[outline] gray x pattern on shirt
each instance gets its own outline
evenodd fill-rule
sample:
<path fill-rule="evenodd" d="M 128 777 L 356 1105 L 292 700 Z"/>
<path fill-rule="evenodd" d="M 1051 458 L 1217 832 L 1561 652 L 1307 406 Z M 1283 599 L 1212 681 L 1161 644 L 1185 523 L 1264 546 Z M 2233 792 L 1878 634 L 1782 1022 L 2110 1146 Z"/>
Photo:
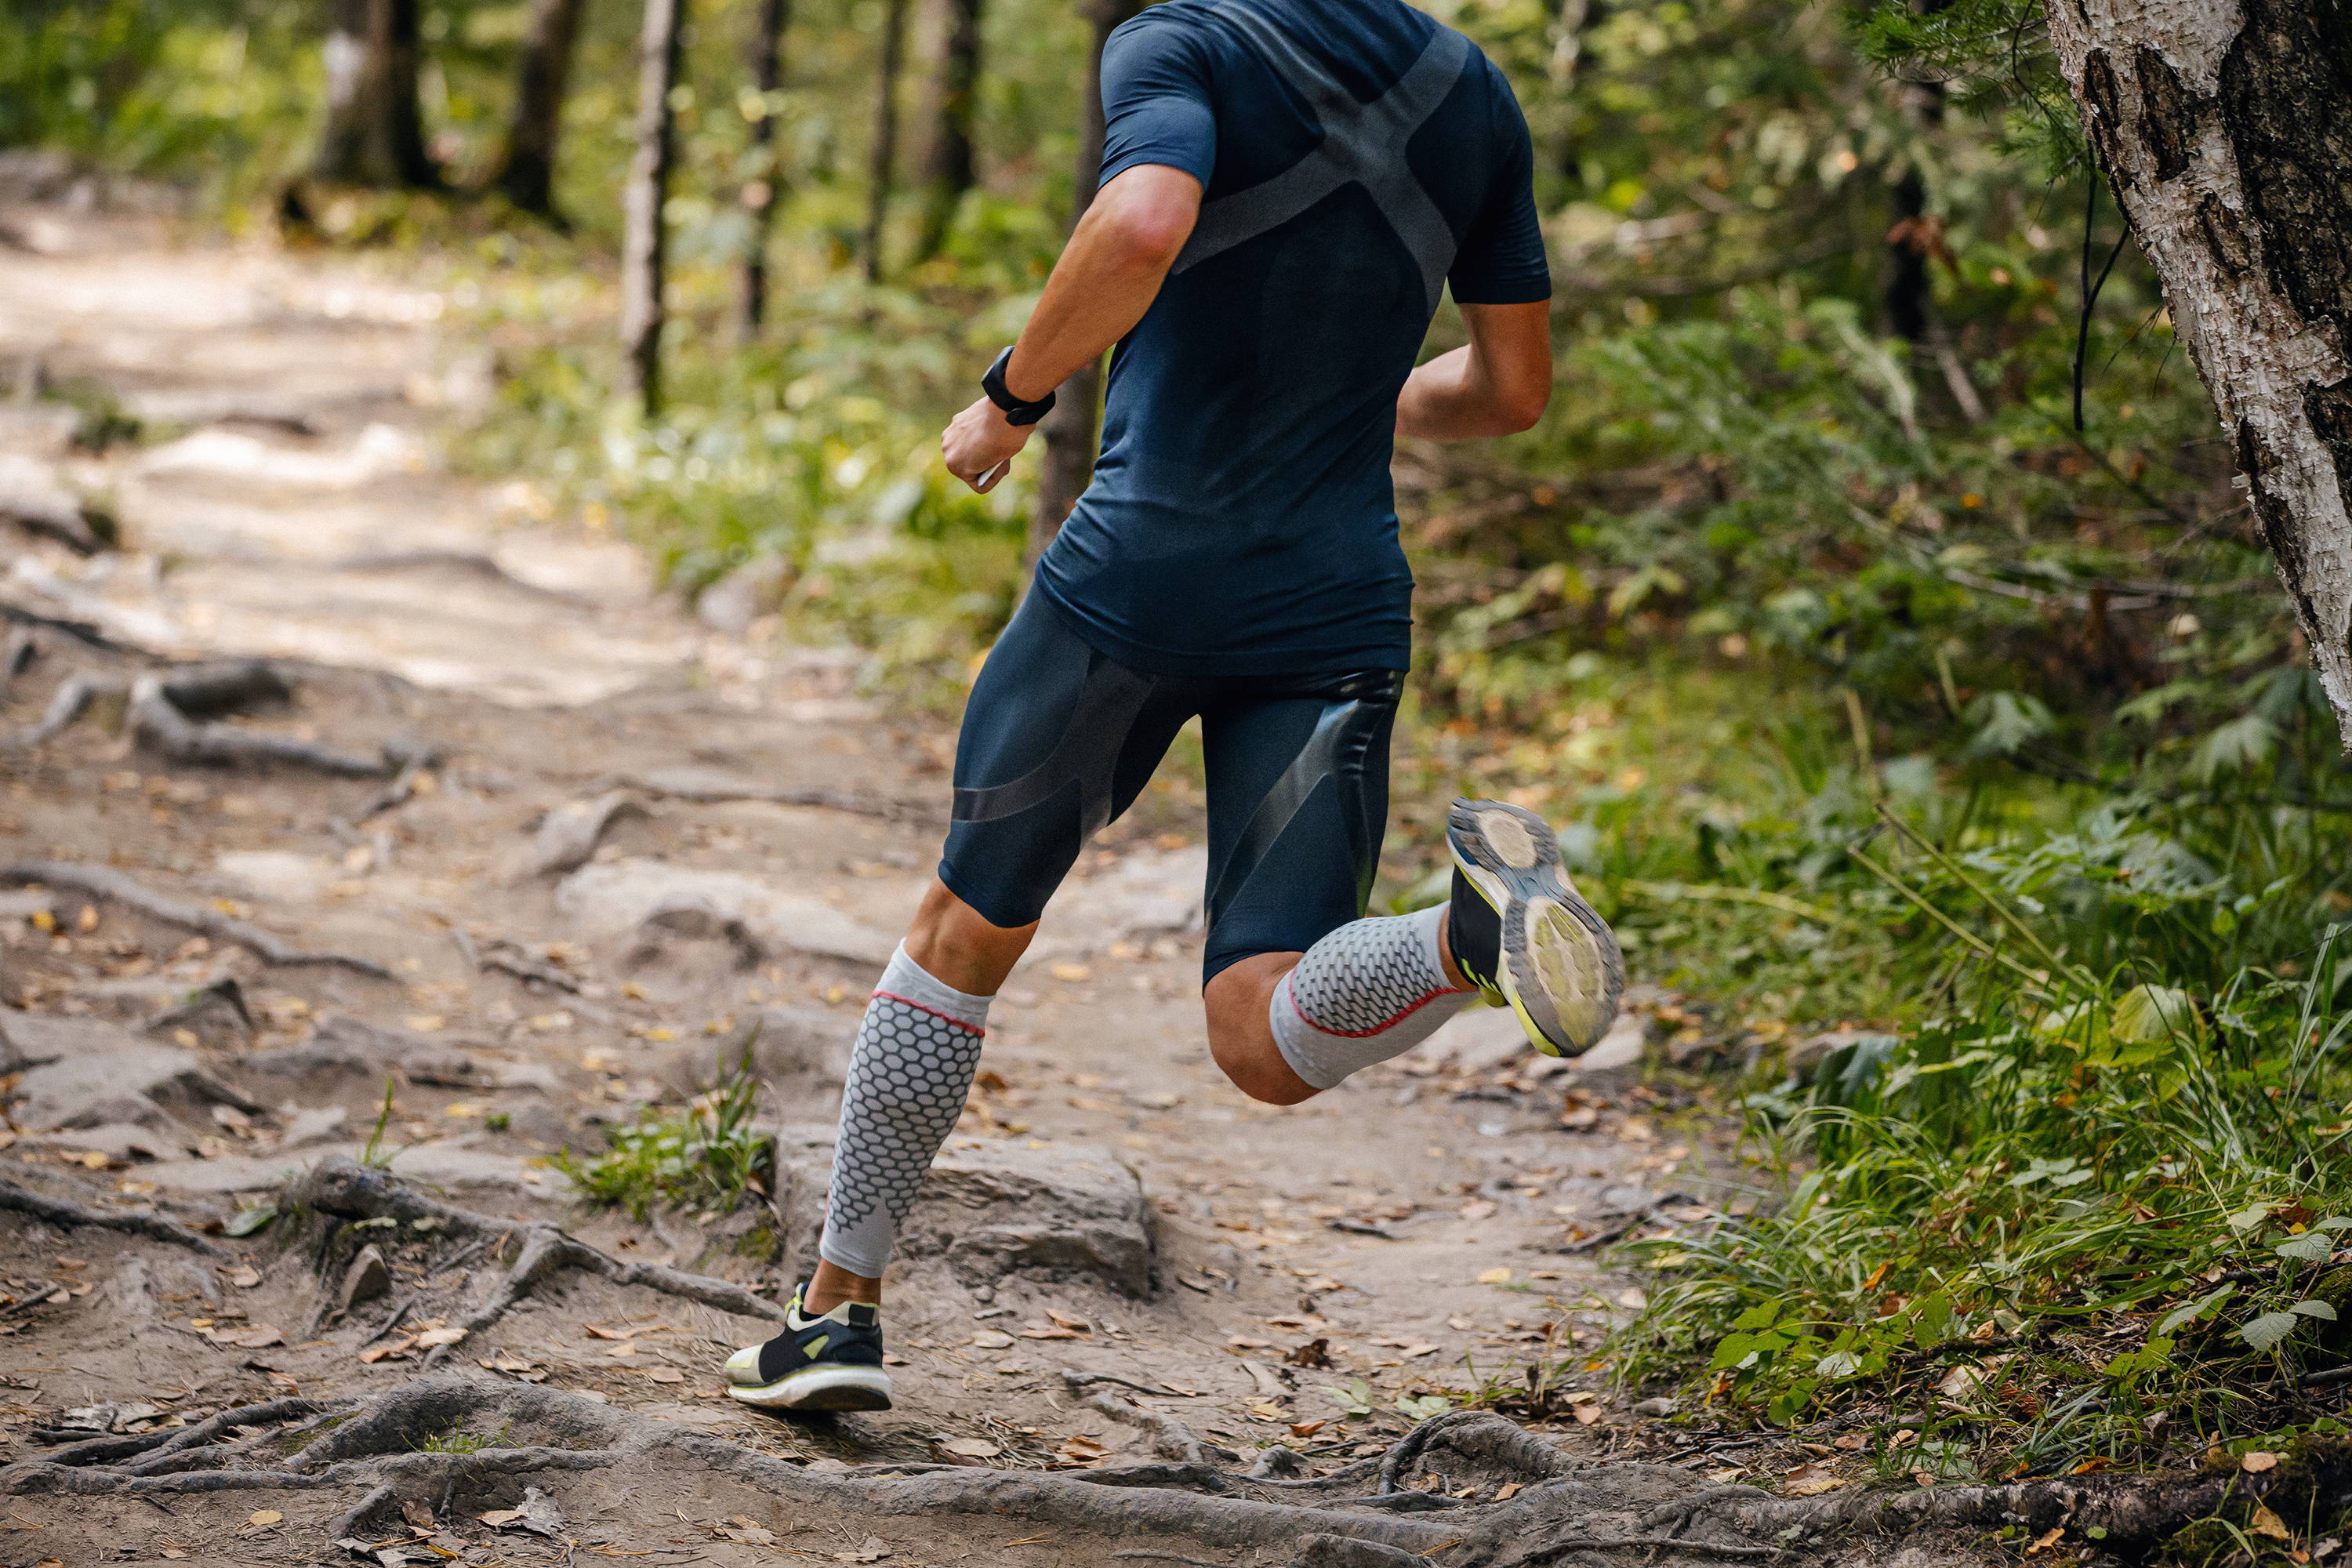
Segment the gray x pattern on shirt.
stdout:
<path fill-rule="evenodd" d="M 1370 103 L 1360 102 L 1329 71 L 1244 3 L 1223 6 L 1219 13 L 1254 43 L 1270 68 L 1309 103 L 1325 135 L 1317 149 L 1289 169 L 1258 184 L 1207 203 L 1173 269 L 1180 272 L 1287 222 L 1351 182 L 1367 190 L 1415 259 L 1423 274 L 1429 306 L 1433 311 L 1456 248 L 1452 228 L 1407 165 L 1406 143 L 1452 90 L 1469 59 L 1470 47 L 1460 35 L 1440 25 L 1422 54 L 1388 91 Z"/>

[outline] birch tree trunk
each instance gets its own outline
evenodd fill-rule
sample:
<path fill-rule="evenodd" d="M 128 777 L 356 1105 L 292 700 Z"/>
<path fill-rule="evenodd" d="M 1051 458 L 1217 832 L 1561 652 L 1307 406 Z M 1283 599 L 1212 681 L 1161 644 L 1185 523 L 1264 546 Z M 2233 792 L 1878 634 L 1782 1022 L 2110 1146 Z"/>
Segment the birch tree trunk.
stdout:
<path fill-rule="evenodd" d="M 2121 206 L 2161 279 L 2174 327 L 2196 363 L 2231 438 L 2257 521 L 2296 611 L 2315 667 L 2347 741 L 2352 741 L 2352 12 L 2342 0 L 2051 0 L 2049 18 L 2060 61 Z"/>
<path fill-rule="evenodd" d="M 330 182 L 389 188 L 438 186 L 441 176 L 424 142 L 417 79 L 422 60 L 418 0 L 333 0 L 325 46 L 325 121 L 313 173 Z"/>
<path fill-rule="evenodd" d="M 1102 385 L 1100 361 L 1083 367 L 1058 389 L 1055 405 L 1039 425 L 1045 446 L 1026 543 L 1027 560 L 1032 565 L 1052 542 L 1089 480 L 1097 454 L 1097 425 Z M 1101 98 L 1100 70 L 1102 49 L 1111 31 L 1141 10 L 1141 0 L 1082 0 L 1084 13 L 1093 27 L 1083 94 L 1083 119 L 1074 173 L 1070 228 L 1074 229 L 1097 193 L 1106 131 Z"/>
<path fill-rule="evenodd" d="M 625 227 L 621 260 L 621 334 L 632 388 L 647 417 L 661 408 L 661 339 L 666 318 L 666 226 L 664 211 L 675 153 L 675 121 L 670 99 L 677 81 L 688 0 L 645 0 L 640 46 L 640 75 L 635 151 L 624 194 Z"/>
<path fill-rule="evenodd" d="M 533 0 L 518 66 L 515 102 L 496 185 L 517 208 L 554 219 L 552 189 L 562 115 L 578 26 L 581 0 Z"/>
<path fill-rule="evenodd" d="M 908 0 L 887 0 L 882 42 L 874 135 L 870 158 L 867 215 L 864 244 L 865 275 L 869 282 L 878 282 L 883 275 L 884 228 L 895 177 L 898 151 L 898 91 L 903 63 Z"/>
<path fill-rule="evenodd" d="M 932 126 L 925 154 L 922 225 L 916 253 L 918 260 L 928 260 L 943 247 L 962 196 L 976 184 L 973 136 L 976 90 L 981 69 L 983 0 L 947 0 L 947 25 L 930 109 Z"/>
<path fill-rule="evenodd" d="M 751 129 L 752 174 L 740 196 L 751 220 L 744 260 L 743 290 L 743 322 L 747 337 L 756 337 L 764 321 L 767 293 L 767 257 L 774 215 L 781 194 L 781 165 L 775 149 L 778 99 L 783 80 L 783 47 L 791 19 L 790 0 L 761 0 L 753 60 L 754 86 L 761 100 L 761 112 Z"/>

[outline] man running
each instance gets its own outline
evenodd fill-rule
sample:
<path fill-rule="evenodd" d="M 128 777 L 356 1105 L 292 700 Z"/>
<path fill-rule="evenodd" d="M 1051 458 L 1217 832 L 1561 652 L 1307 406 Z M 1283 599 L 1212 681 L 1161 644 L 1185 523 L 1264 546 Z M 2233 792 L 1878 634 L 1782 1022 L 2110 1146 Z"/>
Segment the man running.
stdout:
<path fill-rule="evenodd" d="M 1505 77 L 1467 39 L 1399 0 L 1165 0 L 1115 31 L 1102 58 L 1107 135 L 1101 184 L 1024 330 L 942 438 L 948 469 L 982 491 L 994 486 L 1065 379 L 1116 342 L 1096 473 L 974 684 L 960 733 L 951 825 L 937 879 L 872 998 L 852 1053 L 817 1271 L 792 1300 L 785 1332 L 726 1363 L 732 1396 L 751 1405 L 811 1410 L 887 1408 L 877 1313 L 896 1229 L 966 1100 L 990 1005 L 1087 839 L 1130 805 L 1186 721 L 1202 720 L 1211 848 L 1203 995 L 1213 1058 L 1236 1086 L 1262 1102 L 1293 1105 L 1423 1041 L 1477 991 L 1514 1010 L 1539 1050 L 1561 1056 L 1588 1048 L 1615 1014 L 1622 966 L 1610 931 L 1568 884 L 1551 829 L 1531 813 L 1494 802 L 1455 802 L 1448 827 L 1456 868 L 1450 902 L 1404 917 L 1362 919 L 1385 823 L 1389 735 L 1409 654 L 1411 578 L 1399 543 L 1389 469 L 1393 436 L 1458 441 L 1524 431 L 1541 416 L 1549 393 L 1549 273 L 1532 196 L 1529 136 Z M 1469 345 L 1413 367 L 1446 286 L 1466 320 Z"/>

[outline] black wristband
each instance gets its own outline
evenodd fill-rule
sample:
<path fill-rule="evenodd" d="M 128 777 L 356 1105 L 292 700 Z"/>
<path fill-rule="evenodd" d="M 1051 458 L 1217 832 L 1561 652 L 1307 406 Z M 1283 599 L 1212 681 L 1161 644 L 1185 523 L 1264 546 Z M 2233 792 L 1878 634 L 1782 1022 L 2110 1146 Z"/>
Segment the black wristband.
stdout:
<path fill-rule="evenodd" d="M 1010 392 L 1005 384 L 1005 371 L 1014 349 L 1009 346 L 997 356 L 982 379 L 982 387 L 988 398 L 1004 413 L 1008 424 L 1017 426 L 1034 425 L 1055 406 L 1055 394 L 1051 392 L 1036 402 L 1024 402 Z"/>

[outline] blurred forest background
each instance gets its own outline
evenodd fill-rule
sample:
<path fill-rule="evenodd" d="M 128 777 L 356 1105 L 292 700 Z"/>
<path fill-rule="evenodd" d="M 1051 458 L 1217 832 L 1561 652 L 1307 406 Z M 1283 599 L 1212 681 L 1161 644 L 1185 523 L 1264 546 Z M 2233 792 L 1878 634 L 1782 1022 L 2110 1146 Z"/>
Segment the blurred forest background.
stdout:
<path fill-rule="evenodd" d="M 1435 896 L 1443 800 L 1455 791 L 1508 796 L 1554 818 L 1641 977 L 1671 987 L 1669 1056 L 1713 1080 L 1803 1185 L 1705 1244 L 1667 1247 L 1629 1367 L 1682 1367 L 1719 1395 L 1790 1417 L 1965 1320 L 2030 1344 L 2026 1322 L 2125 1314 L 2203 1292 L 2109 1364 L 2025 1360 L 2008 1419 L 2052 1451 L 2160 1444 L 2165 1410 L 2229 1426 L 2237 1369 L 2317 1351 L 2336 1314 L 2241 1311 L 2326 1295 L 2300 1277 L 2204 1293 L 2208 1269 L 2315 1224 L 2346 1185 L 2337 923 L 2352 906 L 2352 778 L 2208 400 L 2088 157 L 2033 0 L 1838 5 L 1793 0 L 1436 0 L 1513 78 L 1530 121 L 1557 284 L 1558 393 L 1539 427 L 1504 443 L 1400 450 L 1396 475 L 1423 626 L 1381 900 L 1401 907 Z M 1024 317 L 1084 194 L 1089 58 L 1117 0 L 14 0 L 0 15 L 0 145 L 61 152 L 97 178 L 163 185 L 193 223 L 357 252 L 433 288 L 498 360 L 495 405 L 448 436 L 456 461 L 526 482 L 527 507 L 640 538 L 686 593 L 723 583 L 785 637 L 859 644 L 874 687 L 950 711 L 1087 455 L 1083 423 L 982 499 L 939 468 L 936 433 Z M 625 221 L 631 164 L 667 137 L 664 319 L 643 316 L 646 231 Z M 653 50 L 657 113 L 640 124 L 641 37 L 677 40 L 674 67 Z M 1181 810 L 1193 786 L 1179 765 L 1152 809 Z M 1460 341 L 1449 307 L 1429 349 Z"/>

